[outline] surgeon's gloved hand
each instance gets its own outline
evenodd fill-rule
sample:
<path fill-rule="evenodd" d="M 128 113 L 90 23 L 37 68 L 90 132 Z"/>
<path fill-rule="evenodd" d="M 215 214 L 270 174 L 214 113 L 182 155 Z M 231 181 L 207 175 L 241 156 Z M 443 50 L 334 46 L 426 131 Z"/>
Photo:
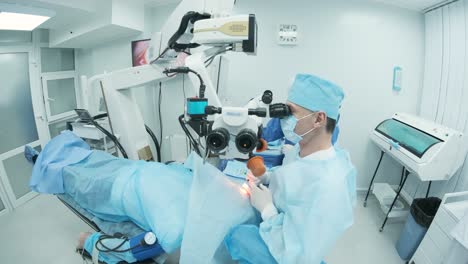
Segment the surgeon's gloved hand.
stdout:
<path fill-rule="evenodd" d="M 256 208 L 261 214 L 262 218 L 264 221 L 278 214 L 277 210 L 273 203 L 273 199 L 272 195 L 270 191 L 267 187 L 262 184 L 258 186 L 253 182 L 249 180 L 250 194 L 250 199 L 252 206 Z"/>
<path fill-rule="evenodd" d="M 282 148 L 282 153 L 284 154 L 288 152 L 294 148 L 294 145 L 288 144 L 284 144 Z"/>
<path fill-rule="evenodd" d="M 260 184 L 269 185 L 270 181 L 270 173 L 268 172 L 258 177 L 254 176 L 253 173 L 249 170 L 248 169 L 247 176 L 247 180 L 256 183 L 254 184 L 258 186 Z"/>

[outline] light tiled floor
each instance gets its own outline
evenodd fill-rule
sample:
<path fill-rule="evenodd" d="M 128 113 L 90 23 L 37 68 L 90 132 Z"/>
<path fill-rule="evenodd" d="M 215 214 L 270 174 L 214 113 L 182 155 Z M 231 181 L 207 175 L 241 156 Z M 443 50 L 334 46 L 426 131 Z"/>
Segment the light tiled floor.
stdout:
<path fill-rule="evenodd" d="M 372 264 L 376 263 L 387 264 L 396 264 L 405 263 L 398 255 L 395 246 L 404 224 L 404 219 L 394 220 L 390 219 L 387 223 L 382 233 L 378 232 L 380 228 L 385 216 L 379 206 L 378 202 L 374 196 L 370 196 L 366 208 L 363 207 L 364 195 L 359 195 L 355 210 L 355 223 L 337 243 L 330 256 L 326 259 L 328 264 L 339 263 L 345 263 Z"/>
<path fill-rule="evenodd" d="M 11 264 L 33 263 L 38 264 L 81 264 L 82 260 L 74 251 L 77 237 L 79 232 L 91 229 L 64 206 L 53 196 L 41 195 L 10 213 L 6 215 L 0 216 L 0 263 Z M 370 197 L 367 209 L 362 207 L 362 195 L 355 209 L 355 223 L 338 242 L 332 253 L 327 259 L 327 263 L 354 263 L 365 264 L 369 263 L 394 264 L 404 263 L 398 256 L 394 247 L 402 227 L 402 223 L 389 223 L 381 234 L 378 230 L 384 216 L 378 207 L 375 198 Z"/>
<path fill-rule="evenodd" d="M 79 232 L 91 229 L 63 205 L 55 196 L 45 195 L 41 195 L 6 215 L 0 216 L 0 262 L 7 264 L 24 264 L 28 263 L 41 264 L 59 264 L 70 263 L 68 264 L 82 263 L 81 258 L 74 251 Z"/>

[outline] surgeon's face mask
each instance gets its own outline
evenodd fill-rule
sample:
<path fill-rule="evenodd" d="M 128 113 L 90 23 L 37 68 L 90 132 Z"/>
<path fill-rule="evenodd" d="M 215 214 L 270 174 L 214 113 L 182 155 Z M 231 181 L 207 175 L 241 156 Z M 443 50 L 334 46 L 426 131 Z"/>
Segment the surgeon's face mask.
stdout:
<path fill-rule="evenodd" d="M 286 118 L 281 119 L 281 127 L 284 134 L 286 138 L 287 139 L 295 144 L 296 144 L 302 140 L 304 136 L 308 134 L 317 128 L 318 127 L 315 127 L 306 132 L 301 135 L 298 135 L 298 134 L 294 132 L 296 126 L 298 122 L 308 117 L 313 115 L 315 113 L 311 113 L 298 119 L 295 116 L 291 115 Z"/>

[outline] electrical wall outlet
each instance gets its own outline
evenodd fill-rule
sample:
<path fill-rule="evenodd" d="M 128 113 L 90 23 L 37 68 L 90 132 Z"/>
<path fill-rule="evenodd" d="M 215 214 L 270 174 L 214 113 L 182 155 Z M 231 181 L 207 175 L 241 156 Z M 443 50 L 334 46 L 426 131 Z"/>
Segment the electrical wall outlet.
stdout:
<path fill-rule="evenodd" d="M 278 39 L 278 44 L 281 45 L 297 45 L 298 41 L 298 29 L 297 25 L 289 24 L 280 24 L 279 26 Z"/>

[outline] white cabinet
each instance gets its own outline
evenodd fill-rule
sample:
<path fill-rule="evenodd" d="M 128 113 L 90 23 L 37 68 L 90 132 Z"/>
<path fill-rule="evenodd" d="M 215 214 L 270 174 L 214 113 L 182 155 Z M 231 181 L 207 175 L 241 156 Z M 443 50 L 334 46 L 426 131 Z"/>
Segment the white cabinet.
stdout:
<path fill-rule="evenodd" d="M 468 210 L 468 192 L 462 192 L 458 193 L 445 194 L 439 209 L 429 229 L 420 245 L 409 263 L 412 264 L 468 264 L 468 250 L 463 247 L 455 240 L 451 237 L 450 233 L 456 225 Z"/>

